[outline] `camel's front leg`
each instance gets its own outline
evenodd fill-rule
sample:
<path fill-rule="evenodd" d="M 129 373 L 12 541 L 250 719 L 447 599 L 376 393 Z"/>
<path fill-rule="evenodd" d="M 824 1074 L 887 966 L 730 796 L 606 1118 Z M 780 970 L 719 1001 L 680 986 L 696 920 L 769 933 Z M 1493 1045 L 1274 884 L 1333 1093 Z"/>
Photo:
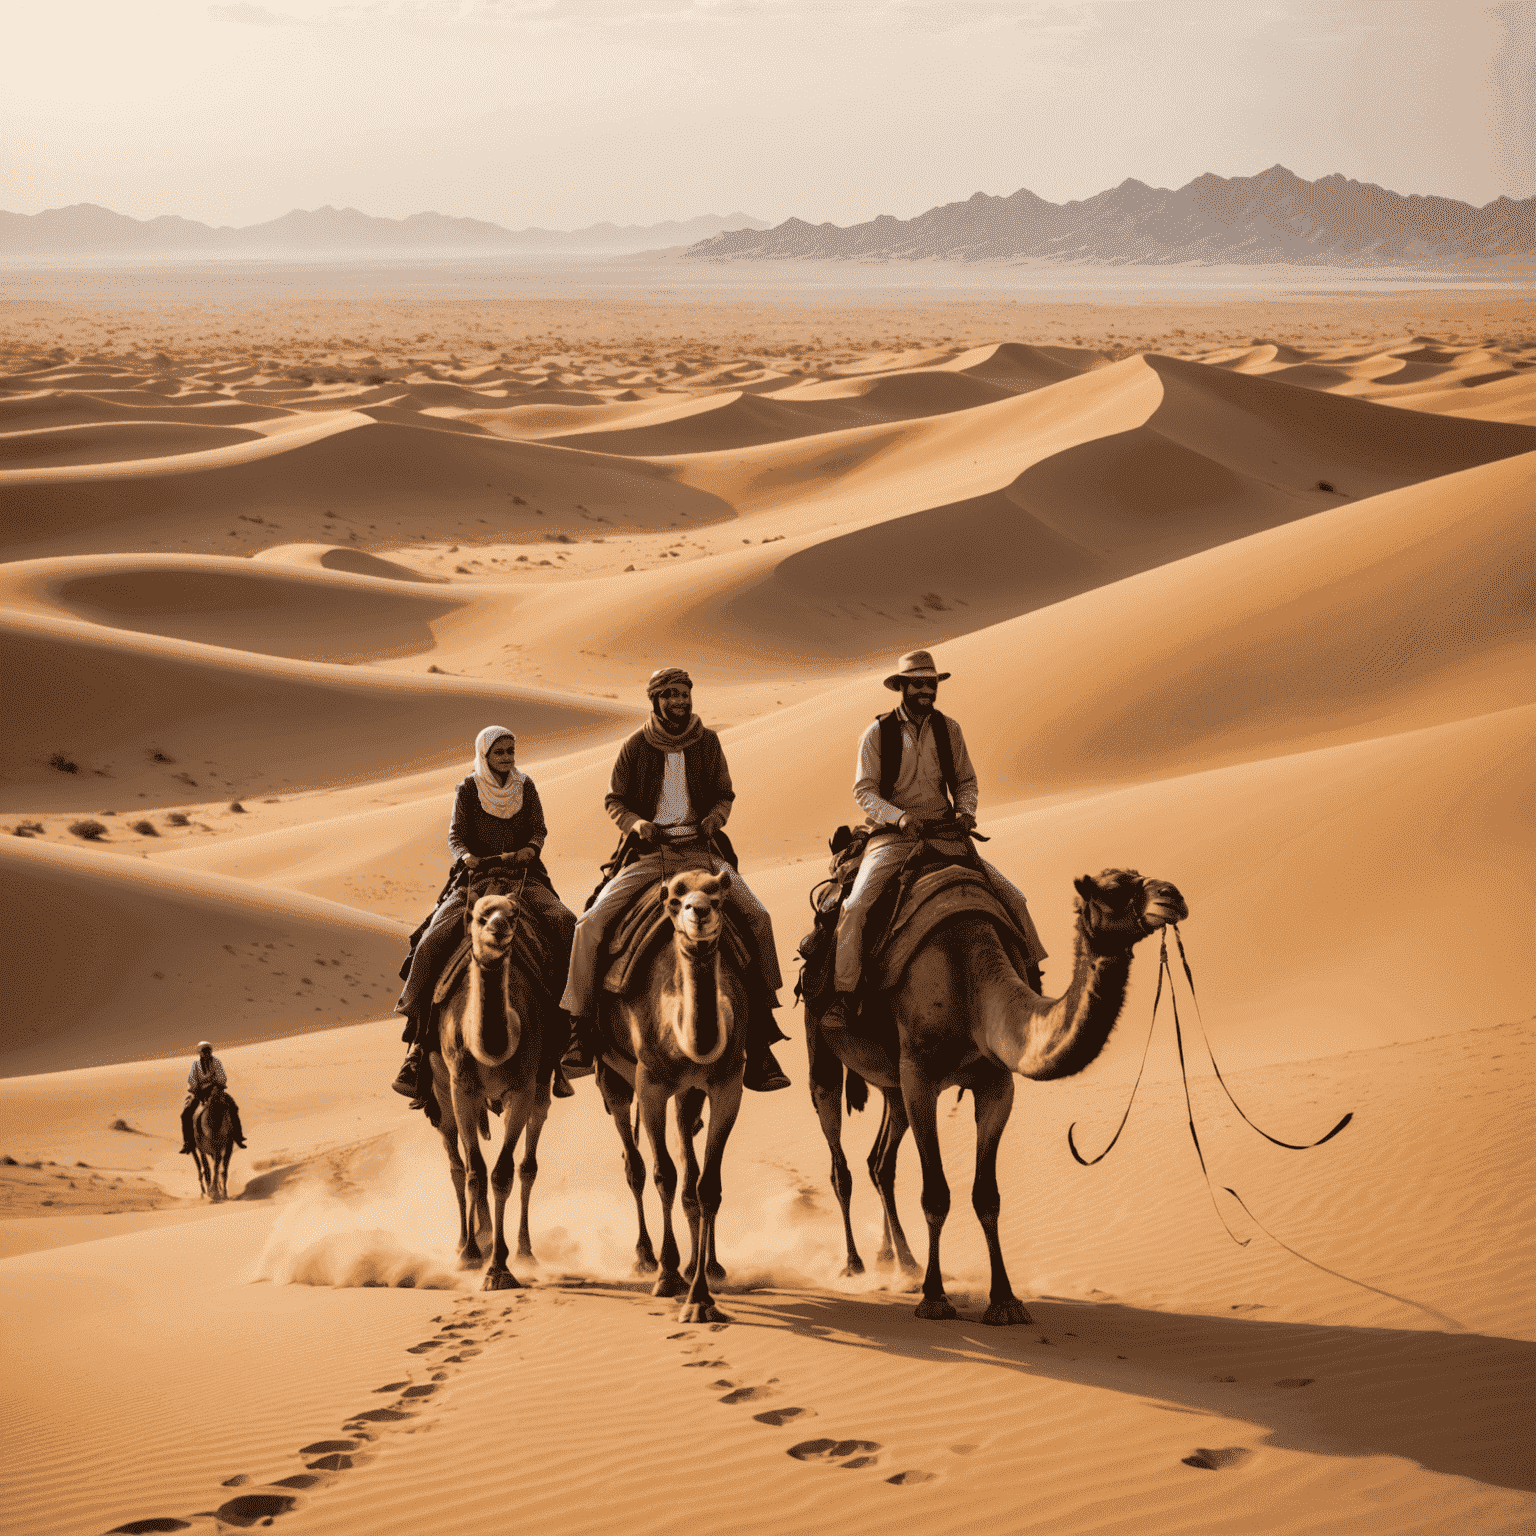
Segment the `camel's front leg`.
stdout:
<path fill-rule="evenodd" d="M 955 1319 L 959 1315 L 945 1293 L 940 1262 L 940 1245 L 942 1230 L 950 1208 L 950 1191 L 944 1174 L 936 1122 L 937 1089 L 904 1060 L 901 1073 L 902 1095 L 920 1157 L 923 1179 L 921 1202 L 929 1232 L 928 1260 L 922 1287 L 924 1299 L 915 1310 L 916 1317 L 933 1320 Z"/>
<path fill-rule="evenodd" d="M 713 1090 L 710 1096 L 710 1113 L 703 1170 L 698 1182 L 698 1199 L 701 1215 L 699 1249 L 702 1255 L 713 1256 L 715 1227 L 722 1197 L 722 1170 L 723 1154 L 740 1107 L 742 1088 L 740 1076 Z M 695 1266 L 686 1302 L 679 1314 L 679 1320 L 687 1322 L 729 1322 L 729 1317 L 717 1309 L 708 1289 L 709 1263 L 701 1262 Z"/>
<path fill-rule="evenodd" d="M 682 1204 L 689 1223 L 691 1246 L 690 1258 L 683 1272 L 685 1279 L 692 1280 L 702 1251 L 712 1280 L 724 1279 L 724 1270 L 719 1266 L 712 1249 L 701 1239 L 701 1216 L 698 1191 L 700 1171 L 695 1149 L 695 1138 L 706 1096 L 702 1090 L 690 1090 L 675 1099 L 677 1124 L 685 1160 L 682 1190 Z"/>
<path fill-rule="evenodd" d="M 488 1193 L 488 1174 L 479 1139 L 479 1118 L 484 1106 L 483 1096 L 455 1074 L 451 1081 L 452 1118 L 459 1128 L 465 1163 L 464 1186 L 464 1228 L 460 1251 L 460 1268 L 477 1269 L 483 1258 L 481 1243 L 489 1234 L 491 1226 Z"/>
<path fill-rule="evenodd" d="M 883 1265 L 897 1264 L 906 1276 L 916 1278 L 919 1267 L 910 1249 L 898 1216 L 895 1198 L 895 1177 L 900 1144 L 908 1129 L 908 1116 L 900 1092 L 894 1089 L 882 1089 L 884 1104 L 881 1127 L 868 1158 L 869 1171 L 882 1203 L 884 1230 L 882 1246 L 876 1260 Z"/>
<path fill-rule="evenodd" d="M 1029 1324 L 1033 1321 L 1024 1306 L 1013 1294 L 1004 1264 L 998 1234 L 1000 1196 L 996 1178 L 996 1158 L 1001 1137 L 1010 1115 L 1015 1091 L 1012 1073 L 995 1067 L 995 1077 L 974 1087 L 977 1144 L 975 1177 L 973 1185 L 973 1206 L 986 1235 L 991 1267 L 990 1305 L 981 1321 L 991 1325 Z"/>
<path fill-rule="evenodd" d="M 433 1088 L 439 1107 L 438 1131 L 450 1164 L 450 1173 L 456 1196 L 460 1221 L 460 1230 L 457 1249 L 461 1256 L 469 1239 L 469 1233 L 465 1195 L 465 1170 L 460 1151 L 460 1138 L 454 1111 L 448 1077 L 440 1056 L 433 1055 L 434 1082 Z"/>
<path fill-rule="evenodd" d="M 673 1296 L 687 1288 L 679 1270 L 679 1252 L 673 1228 L 673 1206 L 677 1191 L 677 1170 L 666 1144 L 666 1113 L 669 1096 L 667 1089 L 647 1082 L 642 1069 L 637 1075 L 636 1091 L 641 1119 L 652 1147 L 654 1180 L 662 1203 L 663 1221 L 663 1240 L 660 1261 L 661 1268 L 652 1290 L 655 1296 Z"/>
<path fill-rule="evenodd" d="M 529 1223 L 530 1196 L 538 1173 L 537 1153 L 538 1143 L 549 1113 L 551 1101 L 550 1084 L 546 1081 L 537 1089 L 525 1133 L 523 1156 L 518 1168 L 520 1183 L 520 1219 L 517 1255 L 519 1260 L 532 1264 L 537 1262 L 532 1250 Z"/>
<path fill-rule="evenodd" d="M 503 1140 L 491 1178 L 494 1201 L 493 1225 L 494 1241 L 491 1261 L 482 1288 L 490 1291 L 521 1287 L 508 1268 L 509 1247 L 505 1235 L 505 1210 L 517 1164 L 517 1145 L 533 1112 L 534 1094 L 531 1086 L 522 1092 L 505 1095 L 503 1099 Z M 524 1178 L 525 1202 L 526 1190 L 532 1178 Z"/>

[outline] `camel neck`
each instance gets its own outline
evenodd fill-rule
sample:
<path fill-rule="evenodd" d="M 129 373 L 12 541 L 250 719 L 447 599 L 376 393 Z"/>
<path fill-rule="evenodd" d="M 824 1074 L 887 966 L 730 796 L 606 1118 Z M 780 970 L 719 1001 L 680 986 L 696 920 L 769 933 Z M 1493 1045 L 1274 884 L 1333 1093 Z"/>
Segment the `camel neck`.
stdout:
<path fill-rule="evenodd" d="M 689 942 L 680 935 L 673 941 L 676 955 L 681 1009 L 679 1024 L 681 1036 L 679 1043 L 686 1054 L 695 1059 L 708 1058 L 717 1053 L 721 1028 L 718 967 L 719 963 L 718 942 L 706 946 Z"/>
<path fill-rule="evenodd" d="M 1116 1023 L 1123 1002 L 1130 966 L 1130 951 L 1096 954 L 1090 949 L 1080 920 L 1074 941 L 1074 971 L 1068 988 L 1057 1000 L 1040 999 L 1010 972 L 989 986 L 983 1026 L 990 1048 L 1008 1068 L 1032 1080 L 1052 1080 L 1080 1073 L 1099 1055 Z"/>

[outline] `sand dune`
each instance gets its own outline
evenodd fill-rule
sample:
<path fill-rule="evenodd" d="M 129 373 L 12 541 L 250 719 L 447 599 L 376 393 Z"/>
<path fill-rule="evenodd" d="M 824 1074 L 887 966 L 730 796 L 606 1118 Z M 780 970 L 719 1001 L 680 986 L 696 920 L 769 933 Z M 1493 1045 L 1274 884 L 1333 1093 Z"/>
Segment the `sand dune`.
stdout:
<path fill-rule="evenodd" d="M 454 679 L 420 679 L 273 657 L 16 612 L 0 625 L 16 723 L 8 738 L 4 795 L 12 807 L 42 810 L 96 810 L 108 797 L 121 809 L 207 803 L 239 795 L 285 794 L 355 776 L 387 775 L 461 761 L 487 715 L 496 716 L 526 739 L 530 751 L 553 739 L 574 744 L 595 732 L 612 734 L 631 709 L 495 685 L 473 685 Z M 330 722 L 326 738 L 293 735 L 293 721 L 320 717 Z M 53 755 L 77 764 L 76 772 L 49 767 Z"/>
<path fill-rule="evenodd" d="M 593 1536 L 719 1521 L 744 1486 L 795 1530 L 1141 1529 L 1507 1531 L 1529 1523 L 1531 1188 L 1525 1161 L 1536 836 L 1536 614 L 1529 589 L 1536 413 L 1520 320 L 1446 322 L 1397 298 L 1246 307 L 1225 320 L 1107 306 L 1015 339 L 1019 308 L 951 306 L 912 324 L 721 304 L 687 336 L 667 307 L 522 308 L 517 339 L 491 340 L 493 308 L 444 308 L 440 343 L 407 303 L 199 316 L 196 346 L 104 340 L 56 353 L 56 315 L 0 387 L 0 637 L 8 689 L 0 889 L 17 1000 L 0 1035 L 0 1275 L 11 1330 L 5 1506 L 30 1533 L 276 1525 L 398 1532 L 522 1520 Z M 579 908 L 615 838 L 601 801 L 652 666 L 689 665 L 704 718 L 721 729 L 738 795 L 729 827 L 790 974 L 832 828 L 852 819 L 853 752 L 896 653 L 934 645 L 980 776 L 987 855 L 1025 888 L 1048 949 L 1047 990 L 1066 979 L 1074 876 L 1113 864 L 1178 881 L 1200 1009 L 1178 984 L 1190 1100 L 1164 1020 L 1122 1142 L 1101 1166 L 1078 1167 L 1064 1138 L 1102 1148 L 1125 1108 L 1157 992 L 1154 942 L 1139 946 L 1122 1020 L 1098 1062 L 1065 1083 L 1021 1083 L 1000 1163 L 1002 1247 L 1036 1327 L 985 1330 L 986 1245 L 966 1199 L 972 1107 L 945 1101 L 939 1127 L 954 1197 L 944 1256 L 959 1323 L 923 1323 L 890 1273 L 849 1279 L 798 1041 L 781 1052 L 795 1089 L 745 1102 L 727 1160 L 720 1241 L 731 1326 L 688 1329 L 632 1275 L 633 1213 L 609 1119 L 589 1082 L 554 1110 L 540 1152 L 530 1287 L 493 1300 L 455 1269 L 453 1193 L 437 1136 L 388 1089 L 401 1050 L 391 1008 L 404 941 L 443 880 L 448 800 L 482 724 L 507 723 L 543 795 L 555 884 Z M 191 1045 L 216 1040 L 251 1133 L 227 1208 L 203 1205 L 173 1136 Z M 1200 1044 L 1202 1026 L 1243 1109 L 1282 1139 L 1310 1141 L 1352 1110 L 1347 1130 L 1306 1154 L 1260 1142 L 1221 1095 Z M 896 1199 L 921 1252 L 917 1157 L 905 1147 Z M 881 1240 L 876 1203 L 860 1173 L 853 1226 L 869 1260 Z M 855 1162 L 876 1136 L 873 1110 L 844 1124 Z M 143 319 L 140 337 L 179 335 L 170 310 Z"/>
<path fill-rule="evenodd" d="M 402 927 L 388 919 L 300 895 L 276 895 L 255 906 L 246 885 L 214 875 L 172 871 L 98 850 L 35 847 L 12 839 L 0 851 L 6 869 L 0 884 L 6 928 L 30 964 L 16 980 L 0 1071 L 10 1076 L 195 1051 L 197 1039 L 212 1032 L 231 1044 L 379 1016 L 394 1002 L 385 988 L 401 953 Z"/>

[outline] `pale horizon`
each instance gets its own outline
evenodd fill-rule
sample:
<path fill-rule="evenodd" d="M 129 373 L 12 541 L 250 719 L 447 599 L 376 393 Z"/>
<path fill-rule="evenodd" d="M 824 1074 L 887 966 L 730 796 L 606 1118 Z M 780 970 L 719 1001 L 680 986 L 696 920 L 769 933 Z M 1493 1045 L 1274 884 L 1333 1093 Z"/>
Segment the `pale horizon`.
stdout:
<path fill-rule="evenodd" d="M 519 228 L 577 229 L 598 222 L 642 225 L 741 210 L 775 225 L 788 217 L 846 225 L 1024 187 L 1055 203 L 1088 197 L 1129 179 L 1175 189 L 1204 173 L 1249 177 L 1278 162 L 1308 180 L 1336 173 L 1400 193 L 1453 197 L 1477 206 L 1536 193 L 1536 135 L 1523 93 L 1536 65 L 1532 8 L 1513 2 L 1450 8 L 1430 0 L 1285 1 L 1256 15 L 1200 0 L 1088 0 L 1064 5 L 865 0 L 807 8 L 795 0 L 618 0 L 354 6 L 307 0 L 269 6 L 168 0 L 133 13 L 92 1 L 14 20 L 15 49 L 4 79 L 9 153 L 0 177 L 0 206 L 23 215 L 88 201 L 141 220 L 167 214 L 238 227 L 329 204 L 398 219 L 427 210 Z M 69 58 L 68 90 L 39 59 Z"/>

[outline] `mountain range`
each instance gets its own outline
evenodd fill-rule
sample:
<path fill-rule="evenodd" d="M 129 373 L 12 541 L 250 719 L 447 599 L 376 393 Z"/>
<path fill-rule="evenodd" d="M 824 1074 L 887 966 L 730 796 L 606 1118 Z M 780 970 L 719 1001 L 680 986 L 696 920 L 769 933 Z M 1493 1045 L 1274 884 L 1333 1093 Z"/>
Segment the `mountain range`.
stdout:
<path fill-rule="evenodd" d="M 1503 196 L 1481 208 L 1449 198 L 1399 194 L 1336 174 L 1308 182 L 1278 164 L 1254 177 L 1225 178 L 1208 173 L 1171 192 L 1131 179 L 1089 198 L 1056 205 L 1023 188 L 1006 198 L 977 193 L 965 201 L 939 206 L 906 221 L 887 215 L 849 227 L 791 219 L 772 228 L 721 232 L 690 247 L 682 256 L 689 261 L 816 260 L 1011 262 L 1034 260 L 1073 264 L 1281 263 L 1319 265 L 1423 265 L 1483 258 L 1536 256 L 1536 196 L 1517 202 Z"/>
<path fill-rule="evenodd" d="M 739 212 L 643 226 L 598 223 L 573 232 L 533 228 L 514 231 L 494 223 L 427 212 L 400 219 L 374 217 L 351 208 L 296 209 L 276 219 L 246 227 L 213 226 L 171 215 L 141 221 L 87 202 L 30 215 L 0 211 L 0 252 L 10 256 L 177 255 L 261 255 L 275 252 L 320 253 L 369 251 L 588 252 L 614 254 L 688 244 L 727 230 L 768 228 L 767 222 Z"/>

